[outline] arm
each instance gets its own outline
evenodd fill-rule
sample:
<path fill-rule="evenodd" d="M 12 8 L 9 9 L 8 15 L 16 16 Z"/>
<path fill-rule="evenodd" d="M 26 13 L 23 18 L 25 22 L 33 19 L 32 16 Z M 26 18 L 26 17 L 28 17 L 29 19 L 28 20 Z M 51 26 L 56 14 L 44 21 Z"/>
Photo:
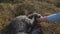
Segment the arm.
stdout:
<path fill-rule="evenodd" d="M 47 21 L 52 22 L 60 22 L 60 13 L 55 13 L 57 14 L 54 14 L 47 16 Z"/>
<path fill-rule="evenodd" d="M 57 14 L 53 14 L 48 16 L 42 17 L 37 19 L 38 22 L 47 22 L 45 21 L 52 22 L 60 22 L 60 13 L 55 13 Z"/>

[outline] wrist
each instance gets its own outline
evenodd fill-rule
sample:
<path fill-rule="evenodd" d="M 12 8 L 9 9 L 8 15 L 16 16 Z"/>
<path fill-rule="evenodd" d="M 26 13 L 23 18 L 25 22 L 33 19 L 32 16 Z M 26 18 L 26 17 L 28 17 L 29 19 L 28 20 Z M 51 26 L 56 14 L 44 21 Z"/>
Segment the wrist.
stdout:
<path fill-rule="evenodd" d="M 45 16 L 43 17 L 37 18 L 37 22 L 47 22 L 47 16 Z"/>
<path fill-rule="evenodd" d="M 45 16 L 41 18 L 42 23 L 43 22 L 47 22 L 47 16 Z"/>

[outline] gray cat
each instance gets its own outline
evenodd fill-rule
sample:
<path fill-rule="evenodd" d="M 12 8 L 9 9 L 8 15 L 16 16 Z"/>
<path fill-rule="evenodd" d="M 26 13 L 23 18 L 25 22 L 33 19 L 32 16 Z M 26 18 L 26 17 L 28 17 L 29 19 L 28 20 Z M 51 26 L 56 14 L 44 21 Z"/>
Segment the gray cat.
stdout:
<path fill-rule="evenodd" d="M 33 14 L 32 14 L 28 16 L 22 15 L 18 16 L 14 19 L 13 19 L 9 25 L 5 28 L 6 30 L 7 31 L 4 30 L 5 33 L 3 34 L 7 33 L 5 34 L 42 34 L 42 31 L 39 26 L 36 26 L 38 25 L 34 22 L 36 22 L 36 18 L 40 18 L 40 15 L 36 13 L 35 13 Z"/>

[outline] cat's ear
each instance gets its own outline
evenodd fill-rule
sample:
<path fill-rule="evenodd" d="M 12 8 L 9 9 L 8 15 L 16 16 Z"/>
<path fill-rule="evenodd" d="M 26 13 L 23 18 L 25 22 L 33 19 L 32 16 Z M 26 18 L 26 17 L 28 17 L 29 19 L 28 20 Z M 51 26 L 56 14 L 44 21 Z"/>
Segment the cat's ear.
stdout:
<path fill-rule="evenodd" d="M 33 15 L 31 14 L 27 16 L 29 17 L 27 18 L 32 19 L 33 17 Z"/>

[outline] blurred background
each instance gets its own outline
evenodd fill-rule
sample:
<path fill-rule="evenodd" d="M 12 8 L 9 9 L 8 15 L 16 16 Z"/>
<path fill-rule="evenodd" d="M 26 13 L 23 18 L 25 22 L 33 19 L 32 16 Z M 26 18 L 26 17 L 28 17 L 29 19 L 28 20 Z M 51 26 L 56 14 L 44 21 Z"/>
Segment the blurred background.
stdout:
<path fill-rule="evenodd" d="M 9 24 L 13 18 L 14 18 L 20 14 L 18 13 L 20 13 L 24 12 L 27 16 L 28 13 L 35 12 L 39 13 L 44 16 L 45 16 L 55 13 L 60 12 L 60 0 L 0 0 L 0 34 L 2 34 L 2 30 L 6 27 L 5 26 L 9 25 Z M 41 23 L 42 29 L 44 34 L 60 34 L 60 24 L 58 23 L 53 23 L 55 24 L 51 23 L 52 24 L 48 23 Z M 3 30 L 3 32 L 4 32 L 4 31 Z"/>

